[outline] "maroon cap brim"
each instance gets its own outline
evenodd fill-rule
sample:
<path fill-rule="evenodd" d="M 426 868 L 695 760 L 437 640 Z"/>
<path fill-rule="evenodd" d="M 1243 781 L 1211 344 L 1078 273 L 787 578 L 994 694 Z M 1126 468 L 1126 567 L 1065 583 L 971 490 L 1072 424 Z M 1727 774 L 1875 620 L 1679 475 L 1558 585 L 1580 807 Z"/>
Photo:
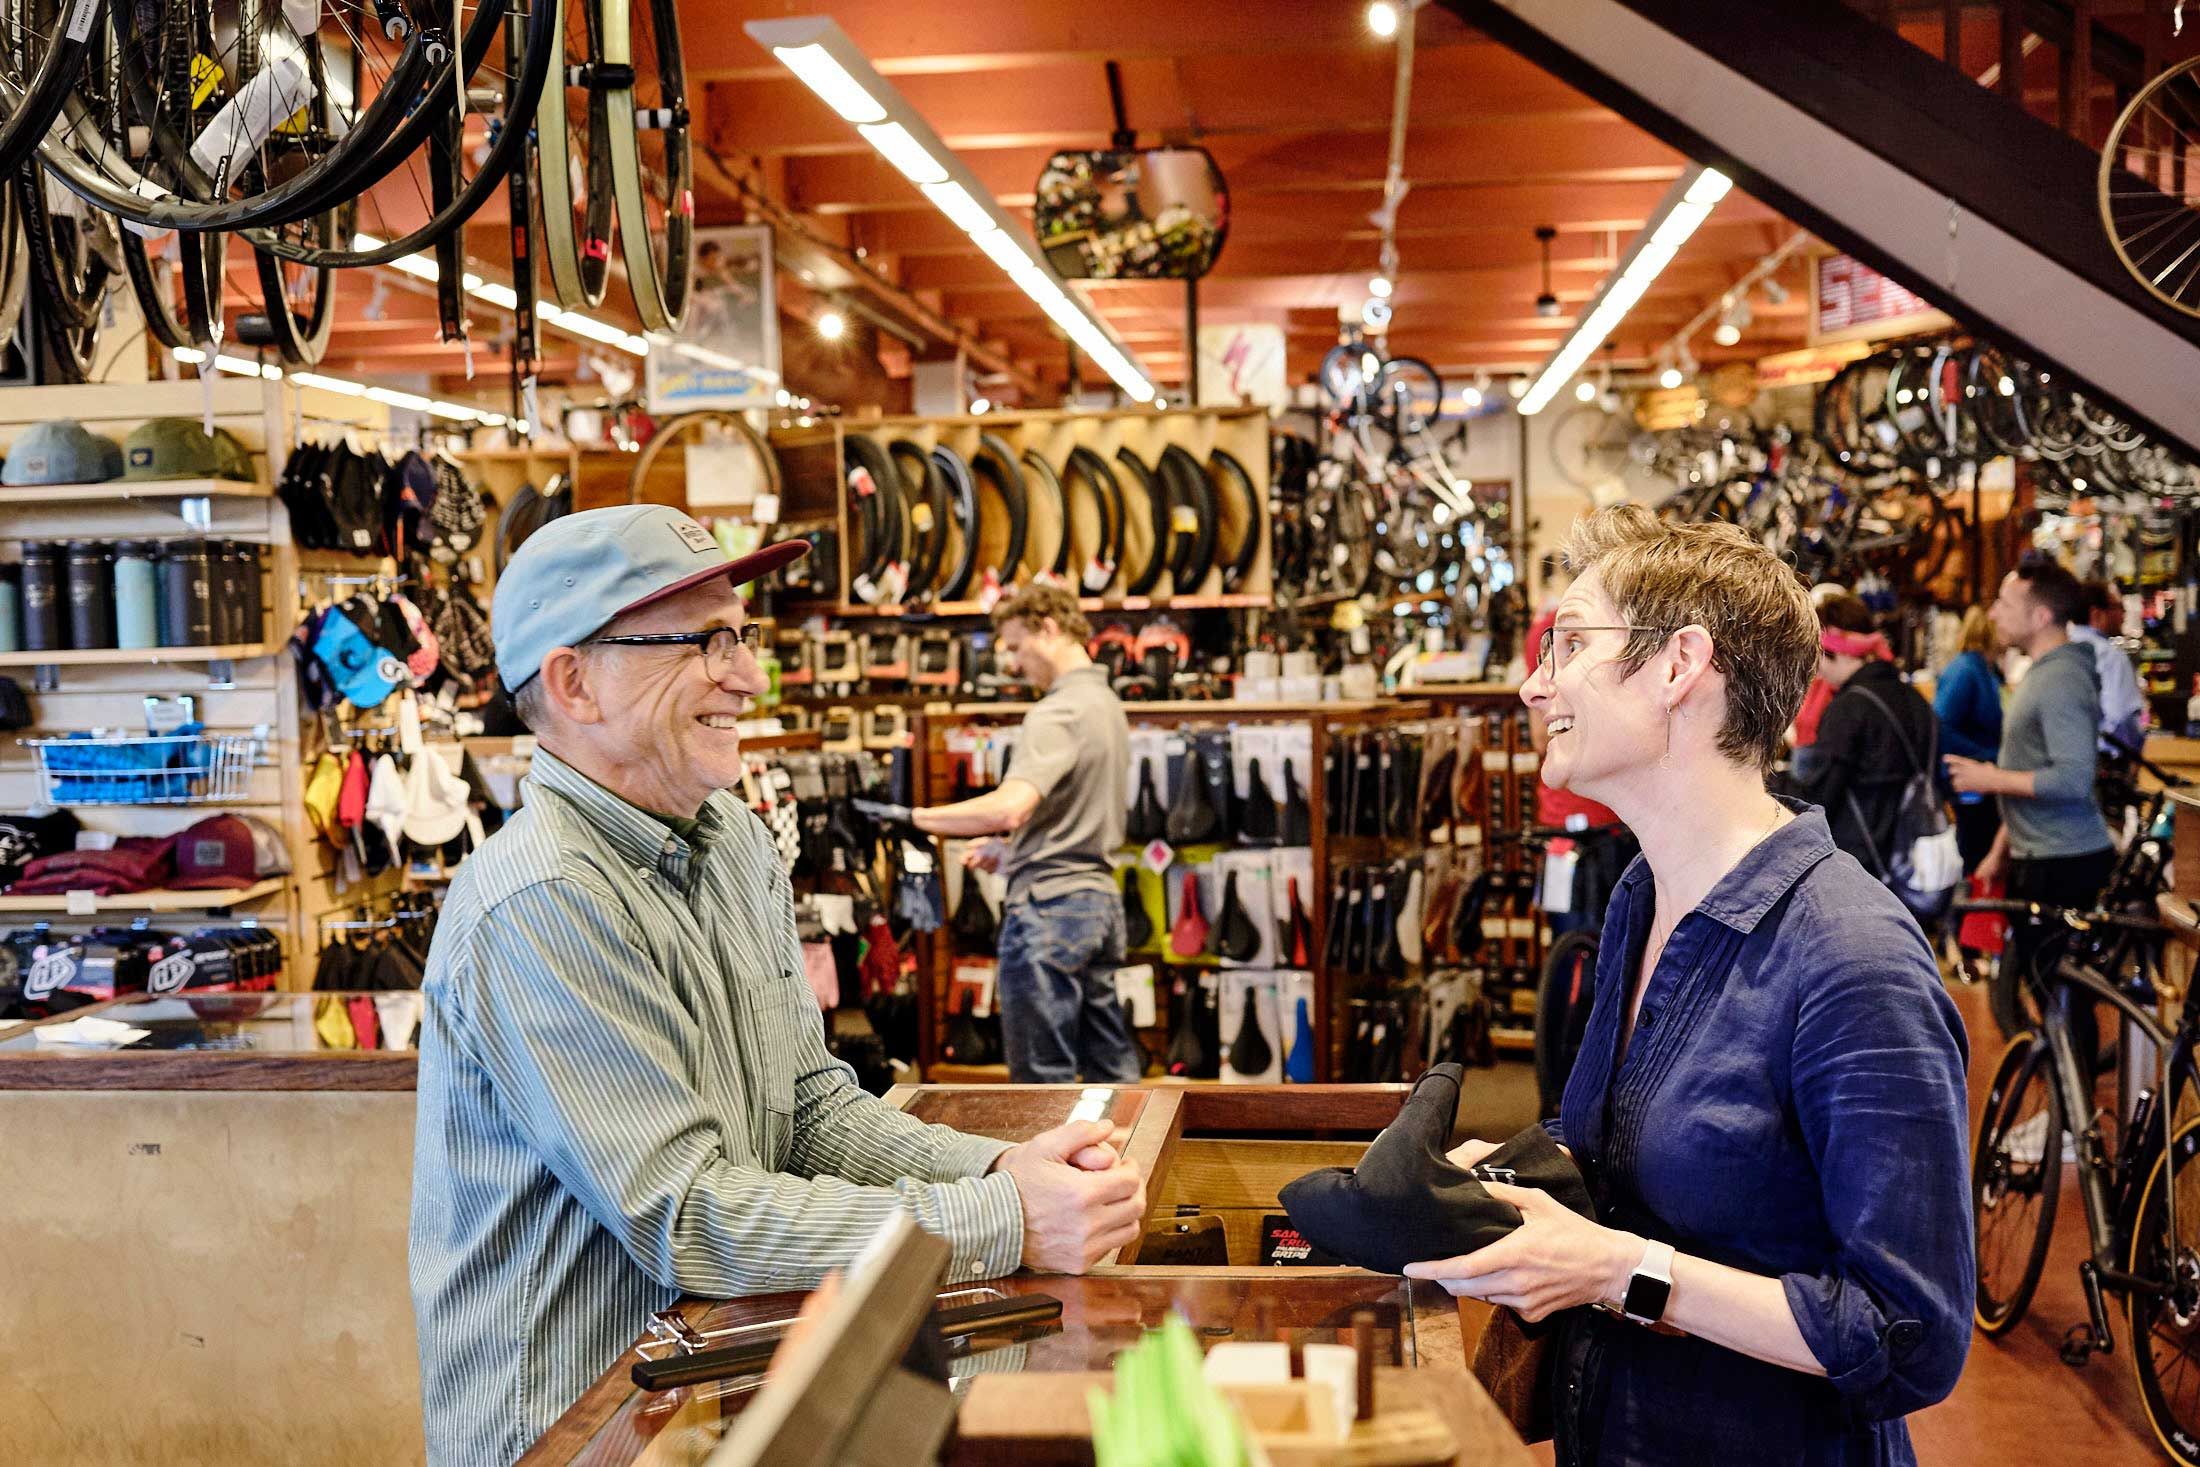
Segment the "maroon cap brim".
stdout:
<path fill-rule="evenodd" d="M 168 889 L 178 890 L 242 889 L 256 884 L 257 877 L 226 873 L 189 877 L 178 877 L 166 882 Z"/>
<path fill-rule="evenodd" d="M 693 587 L 718 579 L 724 579 L 735 585 L 746 584 L 807 555 L 812 547 L 806 539 L 795 539 L 766 546 L 746 556 L 740 557 L 689 575 L 629 603 L 613 614 L 617 617 L 647 607 Z"/>

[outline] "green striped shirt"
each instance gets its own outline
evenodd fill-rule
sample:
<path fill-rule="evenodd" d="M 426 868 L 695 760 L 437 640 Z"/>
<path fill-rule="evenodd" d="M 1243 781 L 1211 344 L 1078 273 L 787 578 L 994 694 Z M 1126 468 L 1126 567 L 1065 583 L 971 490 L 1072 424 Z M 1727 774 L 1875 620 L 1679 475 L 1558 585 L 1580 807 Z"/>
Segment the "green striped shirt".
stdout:
<path fill-rule="evenodd" d="M 434 1464 L 504 1463 L 519 1455 L 644 1329 L 648 1315 L 684 1294 L 720 1297 L 809 1286 L 848 1263 L 884 1218 L 901 1211 L 952 1243 L 951 1280 L 997 1277 L 1017 1268 L 1023 1244 L 1020 1198 L 1010 1176 L 983 1174 L 1007 1144 L 920 1123 L 865 1093 L 825 1048 L 819 1012 L 803 975 L 788 880 L 762 821 L 723 791 L 703 805 L 693 843 L 544 752 L 535 754 L 524 809 L 462 867 L 450 890 L 426 970 L 410 1250 L 429 1457 Z"/>

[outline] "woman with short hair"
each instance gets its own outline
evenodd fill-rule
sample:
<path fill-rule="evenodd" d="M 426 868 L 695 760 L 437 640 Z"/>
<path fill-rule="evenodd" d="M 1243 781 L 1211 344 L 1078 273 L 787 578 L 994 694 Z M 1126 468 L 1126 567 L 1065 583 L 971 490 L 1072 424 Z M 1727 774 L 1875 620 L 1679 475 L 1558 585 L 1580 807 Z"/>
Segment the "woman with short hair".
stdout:
<path fill-rule="evenodd" d="M 1958 1378 L 1970 1340 L 1973 1277 L 1964 1032 L 1923 936 L 1896 896 L 1832 843 L 1823 812 L 1775 800 L 1764 783 L 1817 660 L 1819 623 L 1794 573 L 1733 527 L 1662 524 L 1639 506 L 1617 506 L 1581 520 L 1567 550 L 1577 572 L 1522 699 L 1549 720 L 1543 779 L 1609 805 L 1639 835 L 1644 853 L 1623 878 L 1603 928 L 1592 1016 L 1553 1131 L 1581 1166 L 1599 1206 L 1595 1223 L 1533 1192 L 1491 1187 L 1524 1216 L 1515 1233 L 1470 1255 L 1409 1265 L 1407 1272 L 1540 1319 L 1562 1311 L 1554 1400 L 1559 1463 L 1914 1463 L 1904 1416 L 1944 1398 Z M 1490 1143 L 1467 1142 L 1453 1159 L 1473 1166 Z"/>

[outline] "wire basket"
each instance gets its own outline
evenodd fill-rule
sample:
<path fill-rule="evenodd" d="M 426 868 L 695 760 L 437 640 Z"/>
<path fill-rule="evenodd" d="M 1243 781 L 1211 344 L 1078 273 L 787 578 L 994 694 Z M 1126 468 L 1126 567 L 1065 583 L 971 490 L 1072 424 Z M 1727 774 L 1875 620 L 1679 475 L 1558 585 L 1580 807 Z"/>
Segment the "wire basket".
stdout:
<path fill-rule="evenodd" d="M 249 775 L 264 756 L 268 735 L 262 728 L 253 732 L 38 738 L 18 741 L 35 752 L 43 801 L 56 806 L 113 805 L 185 805 L 236 802 L 246 797 Z"/>

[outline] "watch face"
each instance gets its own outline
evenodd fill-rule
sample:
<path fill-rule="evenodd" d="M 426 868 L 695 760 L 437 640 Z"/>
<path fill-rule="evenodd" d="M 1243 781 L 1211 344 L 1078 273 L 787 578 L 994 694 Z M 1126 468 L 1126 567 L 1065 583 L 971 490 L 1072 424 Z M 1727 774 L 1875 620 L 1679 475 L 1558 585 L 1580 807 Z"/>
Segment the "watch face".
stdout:
<path fill-rule="evenodd" d="M 1661 1319 L 1670 1294 L 1670 1283 L 1638 1272 L 1631 1277 L 1623 1307 L 1627 1315 L 1640 1321 L 1655 1322 Z"/>

